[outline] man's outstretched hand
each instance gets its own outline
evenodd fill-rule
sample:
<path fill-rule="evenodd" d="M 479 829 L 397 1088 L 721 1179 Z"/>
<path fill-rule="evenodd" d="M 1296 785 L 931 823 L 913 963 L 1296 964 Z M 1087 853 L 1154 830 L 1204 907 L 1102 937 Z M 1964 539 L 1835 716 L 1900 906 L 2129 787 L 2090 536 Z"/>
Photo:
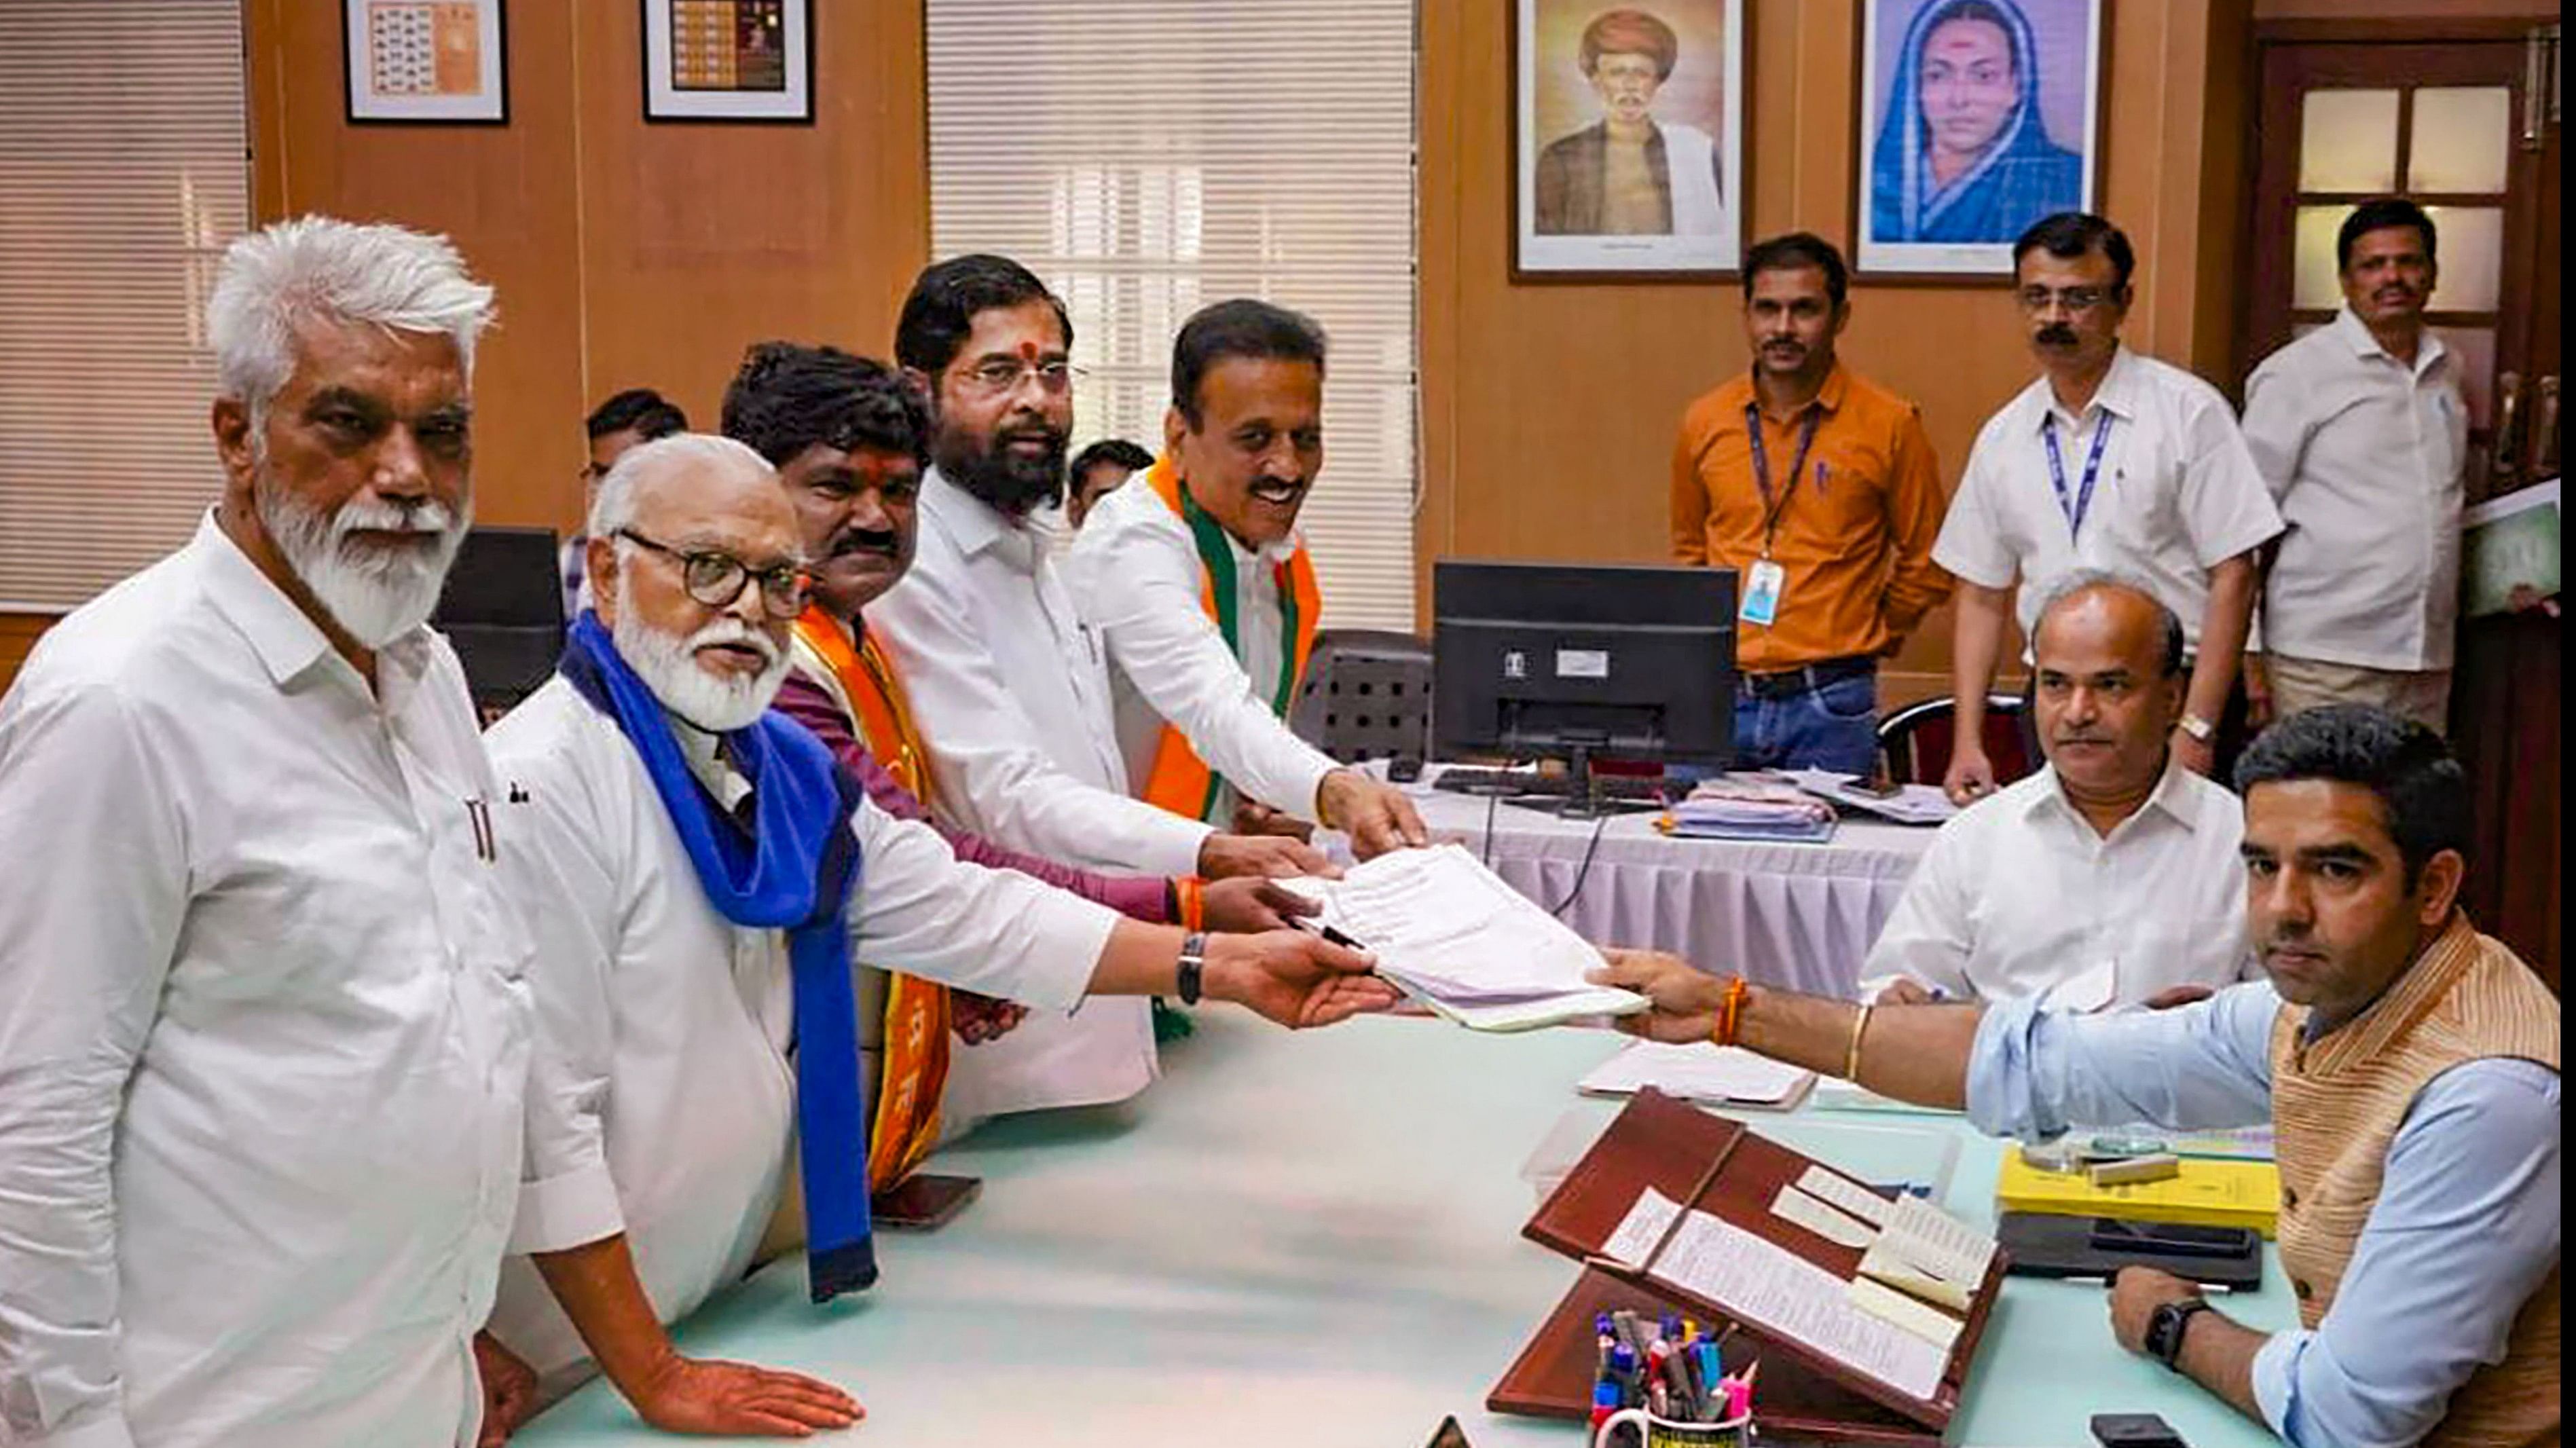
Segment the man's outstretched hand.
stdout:
<path fill-rule="evenodd" d="M 1368 954 L 1326 941 L 1319 936 L 1291 928 L 1254 935 L 1218 935 L 1209 938 L 1204 979 L 1208 997 L 1241 1005 L 1276 1023 L 1295 1029 L 1331 1024 L 1363 1012 L 1386 1009 L 1398 1000 L 1398 992 L 1387 981 L 1370 974 L 1374 961 Z"/>

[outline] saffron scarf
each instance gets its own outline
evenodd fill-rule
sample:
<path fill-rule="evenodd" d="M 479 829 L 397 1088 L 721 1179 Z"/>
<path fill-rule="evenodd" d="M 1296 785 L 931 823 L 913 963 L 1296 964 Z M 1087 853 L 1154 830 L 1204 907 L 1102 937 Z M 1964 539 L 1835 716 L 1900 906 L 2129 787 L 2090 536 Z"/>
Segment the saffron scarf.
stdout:
<path fill-rule="evenodd" d="M 1238 661 L 1243 657 L 1239 634 L 1237 573 L 1233 547 L 1222 526 L 1189 496 L 1169 455 L 1158 459 L 1143 481 L 1189 529 L 1200 561 L 1201 604 Z M 1310 557 L 1302 541 L 1287 560 L 1272 566 L 1282 612 L 1281 669 L 1269 701 L 1273 714 L 1285 718 L 1310 657 L 1320 612 L 1320 595 Z M 1183 816 L 1224 826 L 1213 818 L 1221 784 L 1180 731 L 1166 725 L 1142 796 L 1149 802 Z"/>
<path fill-rule="evenodd" d="M 752 785 L 753 819 L 748 829 L 719 803 L 690 769 L 660 701 L 621 657 L 596 614 L 586 609 L 570 630 L 559 669 L 585 699 L 615 721 L 639 755 L 709 900 L 728 921 L 744 928 L 785 930 L 791 966 L 797 1105 L 811 1300 L 819 1303 L 869 1285 L 877 1278 L 869 1216 L 864 1095 L 846 909 L 859 881 L 860 854 L 850 821 L 864 793 L 811 733 L 774 711 L 723 738 L 728 757 Z"/>
<path fill-rule="evenodd" d="M 884 1044 L 869 1150 L 870 1189 L 881 1192 L 902 1181 L 927 1157 L 939 1137 L 941 1102 L 950 1062 L 950 1000 L 947 988 L 912 975 L 889 971 L 883 1016 Z M 814 603 L 794 624 L 805 667 L 817 662 L 830 671 L 831 692 L 849 717 L 855 734 L 891 777 L 927 807 L 931 786 L 927 756 L 893 671 L 873 639 L 862 634 L 855 649 L 847 632 Z"/>

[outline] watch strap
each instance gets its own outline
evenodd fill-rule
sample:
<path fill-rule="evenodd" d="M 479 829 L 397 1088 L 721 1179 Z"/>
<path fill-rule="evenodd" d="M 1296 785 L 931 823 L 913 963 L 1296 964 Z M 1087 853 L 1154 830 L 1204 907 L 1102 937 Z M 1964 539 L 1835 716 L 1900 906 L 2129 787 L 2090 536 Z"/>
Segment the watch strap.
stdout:
<path fill-rule="evenodd" d="M 2217 731 L 2214 724 L 2194 713 L 2184 712 L 2177 722 L 2177 727 L 2197 742 L 2208 743 L 2214 739 Z"/>
<path fill-rule="evenodd" d="M 2152 1319 L 2149 1345 L 2154 1356 L 2170 1370 L 2179 1372 L 2179 1356 L 2189 1321 L 2194 1315 L 2213 1309 L 2205 1298 L 2191 1298 L 2159 1305 Z"/>
<path fill-rule="evenodd" d="M 1208 939 L 1206 933 L 1193 931 L 1184 936 L 1176 971 L 1176 992 L 1184 1005 L 1197 1005 L 1201 999 Z"/>

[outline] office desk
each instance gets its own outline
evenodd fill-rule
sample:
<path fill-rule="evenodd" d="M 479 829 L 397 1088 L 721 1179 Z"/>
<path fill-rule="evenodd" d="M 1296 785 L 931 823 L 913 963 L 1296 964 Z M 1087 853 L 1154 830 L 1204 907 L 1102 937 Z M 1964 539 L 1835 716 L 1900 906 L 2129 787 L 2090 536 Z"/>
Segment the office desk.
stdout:
<path fill-rule="evenodd" d="M 1492 811 L 1491 841 L 1487 843 L 1488 800 L 1425 788 L 1410 791 L 1430 829 L 1459 837 L 1515 889 L 1549 909 L 1573 896 L 1561 917 L 1593 942 L 1672 951 L 1702 967 L 1822 995 L 1852 996 L 1861 964 L 1936 831 L 1865 818 L 1844 819 L 1827 843 L 1811 844 L 1668 838 L 1654 828 L 1650 813 L 1613 816 L 1593 842 L 1594 824 L 1505 803 Z"/>
<path fill-rule="evenodd" d="M 1231 1011 L 1201 1010 L 1197 1034 L 1164 1049 L 1167 1077 L 1134 1103 L 991 1124 L 933 1165 L 986 1178 L 983 1197 L 948 1228 L 925 1236 L 880 1232 L 881 1283 L 823 1309 L 805 1303 L 802 1261 L 775 1262 L 682 1325 L 681 1350 L 800 1370 L 846 1385 L 869 1410 L 852 1445 L 1243 1445 L 1252 1448 L 1420 1448 L 1453 1412 L 1474 1448 L 1578 1448 L 1579 1425 L 1486 1414 L 1482 1398 L 1577 1273 L 1576 1265 L 1517 1236 L 1536 1203 L 1520 1165 L 1570 1107 L 1607 1124 L 1618 1103 L 1577 1098 L 1571 1082 L 1616 1047 L 1609 1034 L 1575 1029 L 1491 1038 L 1425 1019 L 1368 1018 L 1314 1033 L 1289 1034 Z M 2198 1448 L 2270 1441 L 2211 1396 L 2114 1345 L 2100 1287 L 2011 1279 L 1996 1312 L 1951 1442 L 2010 1448 L 2078 1448 L 2092 1411 L 2159 1411 Z M 1866 1172 L 1866 1144 L 1894 1129 L 1970 1135 L 1956 1118 L 1812 1111 L 1744 1118 L 1797 1147 Z M 513 1439 L 527 1448 L 659 1444 L 604 1383 L 592 1382 Z M 1948 1205 L 1988 1222 L 1996 1145 L 1975 1138 L 1963 1146 Z M 2285 1287 L 2225 1304 L 2258 1327 L 2293 1319 Z"/>

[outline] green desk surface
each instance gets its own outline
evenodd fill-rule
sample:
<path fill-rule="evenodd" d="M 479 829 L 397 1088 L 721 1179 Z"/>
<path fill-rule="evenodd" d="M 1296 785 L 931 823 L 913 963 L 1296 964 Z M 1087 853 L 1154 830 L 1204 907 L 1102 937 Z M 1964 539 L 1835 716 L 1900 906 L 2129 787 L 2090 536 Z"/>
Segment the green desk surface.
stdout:
<path fill-rule="evenodd" d="M 1200 1010 L 1196 1035 L 1164 1049 L 1165 1078 L 1132 1103 L 994 1122 L 934 1160 L 933 1168 L 984 1177 L 982 1198 L 946 1228 L 930 1234 L 879 1232 L 880 1284 L 822 1309 L 804 1302 L 802 1261 L 775 1262 L 691 1317 L 677 1332 L 682 1351 L 804 1371 L 844 1385 L 867 1407 L 867 1420 L 835 1441 L 888 1445 L 1294 1445 L 1298 1448 L 1421 1448 L 1450 1413 L 1475 1447 L 1576 1448 L 1578 1426 L 1486 1413 L 1482 1399 L 1577 1273 L 1576 1265 L 1518 1236 L 1536 1201 L 1521 1166 L 1570 1109 L 1607 1122 L 1618 1103 L 1577 1097 L 1573 1081 L 1617 1047 L 1607 1033 L 1571 1029 L 1492 1038 L 1424 1019 L 1371 1018 L 1295 1035 L 1225 1010 Z M 2086 1448 L 2093 1412 L 2157 1411 L 2198 1448 L 2273 1441 L 2200 1389 L 2116 1348 L 2101 1287 L 2013 1278 L 2006 1285 L 1949 1441 L 1993 1448 Z M 1946 1135 L 1961 1139 L 1946 1205 L 1987 1224 L 1999 1147 L 1954 1118 L 1811 1110 L 1743 1117 L 1788 1144 L 1865 1176 L 1940 1157 Z M 597 1380 L 521 1431 L 524 1448 L 663 1443 Z M 2270 1330 L 2294 1320 L 2274 1262 L 2264 1291 L 2224 1301 L 2239 1319 Z"/>

